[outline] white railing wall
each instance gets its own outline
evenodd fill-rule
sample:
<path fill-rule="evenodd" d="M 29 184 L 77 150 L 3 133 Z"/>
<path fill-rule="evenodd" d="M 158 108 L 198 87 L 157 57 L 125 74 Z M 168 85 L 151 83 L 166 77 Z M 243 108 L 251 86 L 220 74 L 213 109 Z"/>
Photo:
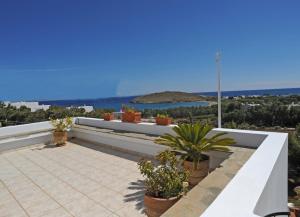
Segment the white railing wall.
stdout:
<path fill-rule="evenodd" d="M 202 217 L 222 216 L 223 217 L 252 217 L 265 216 L 272 213 L 288 211 L 287 206 L 287 183 L 288 177 L 287 172 L 288 164 L 287 166 L 288 134 L 283 133 L 259 132 L 253 131 L 252 134 L 265 134 L 266 138 L 265 139 L 247 162 L 242 167 L 231 181 L 201 216 Z M 229 134 L 233 131 L 237 133 L 243 133 L 242 130 L 229 130 Z M 246 131 L 247 134 L 252 131 Z M 225 128 L 221 130 L 227 131 Z"/>
<path fill-rule="evenodd" d="M 223 132 L 227 132 L 230 137 L 234 138 L 239 146 L 258 148 L 230 182 L 201 216 L 206 217 L 222 216 L 223 217 L 245 217 L 264 216 L 271 213 L 287 211 L 287 167 L 288 135 L 284 133 L 263 132 L 227 129 L 215 129 L 210 133 Z M 0 128 L 0 152 L 7 150 L 40 143 L 46 143 L 51 142 L 52 136 L 52 127 L 47 121 L 38 123 Z M 72 136 L 118 147 L 132 149 L 138 152 L 142 152 L 154 154 L 163 148 L 152 141 L 126 137 L 100 132 L 96 130 L 77 128 L 75 127 L 71 132 Z M 88 118 L 76 118 L 76 122 L 83 125 L 97 127 L 136 132 L 157 135 L 161 135 L 167 132 L 172 132 L 172 126 L 165 127 L 147 123 L 134 124 L 128 123 L 122 123 L 117 121 L 107 122 L 100 119 Z"/>
<path fill-rule="evenodd" d="M 165 126 L 161 126 L 157 125 L 154 123 L 144 123 L 146 122 L 134 124 L 130 123 L 122 122 L 120 120 L 106 121 L 102 120 L 104 119 L 93 118 L 79 117 L 75 119 L 75 123 L 81 125 L 90 126 L 94 127 L 111 129 L 124 131 L 141 133 L 155 135 L 162 135 L 166 133 L 173 133 L 172 128 L 172 127 L 176 125 Z"/>
<path fill-rule="evenodd" d="M 44 121 L 46 122 L 39 122 L 35 123 L 27 124 L 12 126 L 4 127 L 0 128 L 0 139 L 12 137 L 20 136 L 28 134 L 44 132 L 48 131 L 53 129 L 53 128 L 49 121 Z"/>

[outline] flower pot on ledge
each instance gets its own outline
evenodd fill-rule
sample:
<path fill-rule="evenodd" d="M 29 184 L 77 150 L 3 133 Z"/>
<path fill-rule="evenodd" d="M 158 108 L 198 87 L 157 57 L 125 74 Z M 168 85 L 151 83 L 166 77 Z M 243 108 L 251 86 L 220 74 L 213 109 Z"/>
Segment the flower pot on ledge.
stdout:
<path fill-rule="evenodd" d="M 54 142 L 56 145 L 57 146 L 64 146 L 66 144 L 67 138 L 67 132 L 65 131 L 54 131 L 53 134 L 53 138 Z"/>
<path fill-rule="evenodd" d="M 157 125 L 161 125 L 166 126 L 171 124 L 172 120 L 171 118 L 167 117 L 156 117 L 156 123 Z"/>
<path fill-rule="evenodd" d="M 180 198 L 180 196 L 167 199 L 159 198 L 152 197 L 145 194 L 144 197 L 145 211 L 148 217 L 158 217 L 160 216 L 176 203 Z"/>
<path fill-rule="evenodd" d="M 106 121 L 110 121 L 114 119 L 114 117 L 112 113 L 106 113 L 103 115 L 103 119 Z"/>
<path fill-rule="evenodd" d="M 195 186 L 196 185 L 208 175 L 209 169 L 209 157 L 205 155 L 205 159 L 199 162 L 196 169 L 194 167 L 193 162 L 187 160 L 183 161 L 183 166 L 185 170 L 189 172 L 189 183 L 191 187 Z"/>
<path fill-rule="evenodd" d="M 137 123 L 141 122 L 141 112 L 127 112 L 125 111 L 122 115 L 122 122 Z"/>

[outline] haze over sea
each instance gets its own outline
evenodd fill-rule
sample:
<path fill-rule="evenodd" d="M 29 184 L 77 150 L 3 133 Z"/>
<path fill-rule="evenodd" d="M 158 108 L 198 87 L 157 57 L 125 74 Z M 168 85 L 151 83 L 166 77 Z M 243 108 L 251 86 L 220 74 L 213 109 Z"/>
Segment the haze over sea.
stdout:
<path fill-rule="evenodd" d="M 126 105 L 132 107 L 139 110 L 148 109 L 164 109 L 180 107 L 205 106 L 209 104 L 206 102 L 189 102 L 167 103 L 144 104 L 138 103 L 130 103 L 136 96 L 129 96 L 127 97 L 116 97 L 96 99 L 85 99 L 63 100 L 40 101 L 39 100 L 40 104 L 44 104 L 62 106 L 78 106 L 87 105 L 92 106 L 95 108 L 100 108 L 113 109 L 117 111 L 121 109 L 122 105 Z M 221 96 L 226 96 L 230 97 L 237 96 L 252 96 L 257 95 L 261 96 L 266 95 L 280 96 L 289 95 L 300 95 L 300 88 L 287 88 L 283 89 L 278 89 L 256 90 L 252 90 L 230 91 L 223 91 Z M 218 94 L 215 92 L 201 92 L 203 93 L 196 93 L 200 95 L 212 96 L 216 96 Z"/>

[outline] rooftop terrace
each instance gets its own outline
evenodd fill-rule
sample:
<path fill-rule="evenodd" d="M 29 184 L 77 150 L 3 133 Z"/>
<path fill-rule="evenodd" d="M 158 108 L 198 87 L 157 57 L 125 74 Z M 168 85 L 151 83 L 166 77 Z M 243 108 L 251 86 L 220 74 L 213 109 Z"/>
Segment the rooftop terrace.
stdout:
<path fill-rule="evenodd" d="M 153 140 L 166 132 L 171 133 L 171 127 L 165 127 L 147 123 L 136 124 L 124 123 L 117 121 L 106 122 L 100 119 L 86 118 L 76 118 L 76 125 L 69 134 L 71 140 L 65 147 L 57 147 L 51 144 L 51 127 L 48 122 L 2 128 L 0 130 L 0 216 L 18 216 L 37 217 L 50 216 L 61 217 L 70 216 L 76 217 L 87 216 L 146 216 L 143 212 L 143 178 L 139 173 L 136 163 L 142 156 L 151 158 L 166 147 L 155 144 Z M 265 216 L 269 214 L 287 210 L 287 134 L 223 129 L 214 129 L 212 134 L 221 131 L 225 131 L 237 141 L 237 146 L 231 148 L 231 153 L 217 152 L 210 152 L 210 168 L 212 172 L 186 195 L 162 216 L 168 217 L 178 216 L 191 217 L 205 216 L 212 217 L 217 216 L 232 217 Z"/>
<path fill-rule="evenodd" d="M 110 149 L 100 146 L 96 146 L 90 143 L 77 140 L 73 140 L 63 147 L 58 147 L 51 145 L 36 145 L 33 147 L 8 152 L 0 155 L 0 202 L 1 206 L 0 210 L 1 216 L 27 216 L 34 217 L 43 216 L 47 217 L 72 216 L 130 216 L 134 217 L 143 216 L 142 212 L 143 204 L 143 192 L 140 181 L 141 177 L 137 168 L 136 162 L 139 158 L 138 156 Z"/>

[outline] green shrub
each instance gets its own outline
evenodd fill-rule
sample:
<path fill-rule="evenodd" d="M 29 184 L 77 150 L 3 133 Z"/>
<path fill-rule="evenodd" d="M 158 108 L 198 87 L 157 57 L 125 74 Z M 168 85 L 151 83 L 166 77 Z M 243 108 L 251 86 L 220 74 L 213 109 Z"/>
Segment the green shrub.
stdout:
<path fill-rule="evenodd" d="M 73 119 L 70 117 L 65 117 L 67 118 L 59 119 L 51 119 L 51 122 L 53 126 L 54 127 L 56 132 L 64 132 L 69 130 L 73 125 Z"/>
<path fill-rule="evenodd" d="M 162 118 L 166 118 L 170 117 L 166 114 L 157 114 L 157 116 L 155 117 Z"/>
<path fill-rule="evenodd" d="M 147 178 L 145 179 L 146 195 L 159 198 L 168 198 L 175 197 L 179 196 L 183 194 L 187 191 L 188 184 L 187 179 L 188 181 L 188 173 L 182 169 L 179 169 L 179 162 L 174 153 L 170 151 L 164 151 L 159 154 L 156 158 L 159 162 L 159 166 L 155 166 L 153 162 L 149 161 L 143 160 L 138 163 L 139 169 L 142 175 Z"/>
<path fill-rule="evenodd" d="M 217 133 L 210 137 L 207 136 L 213 127 L 208 124 L 195 123 L 197 124 L 180 124 L 172 129 L 177 135 L 166 134 L 162 136 L 155 140 L 155 143 L 171 147 L 174 151 L 178 151 L 178 154 L 180 154 L 184 160 L 188 160 L 193 162 L 194 168 L 198 170 L 199 162 L 203 160 L 203 152 L 212 151 L 210 150 L 221 151 L 227 151 L 229 150 L 228 146 L 236 143 L 232 138 L 222 137 L 228 133 L 223 132 Z"/>

